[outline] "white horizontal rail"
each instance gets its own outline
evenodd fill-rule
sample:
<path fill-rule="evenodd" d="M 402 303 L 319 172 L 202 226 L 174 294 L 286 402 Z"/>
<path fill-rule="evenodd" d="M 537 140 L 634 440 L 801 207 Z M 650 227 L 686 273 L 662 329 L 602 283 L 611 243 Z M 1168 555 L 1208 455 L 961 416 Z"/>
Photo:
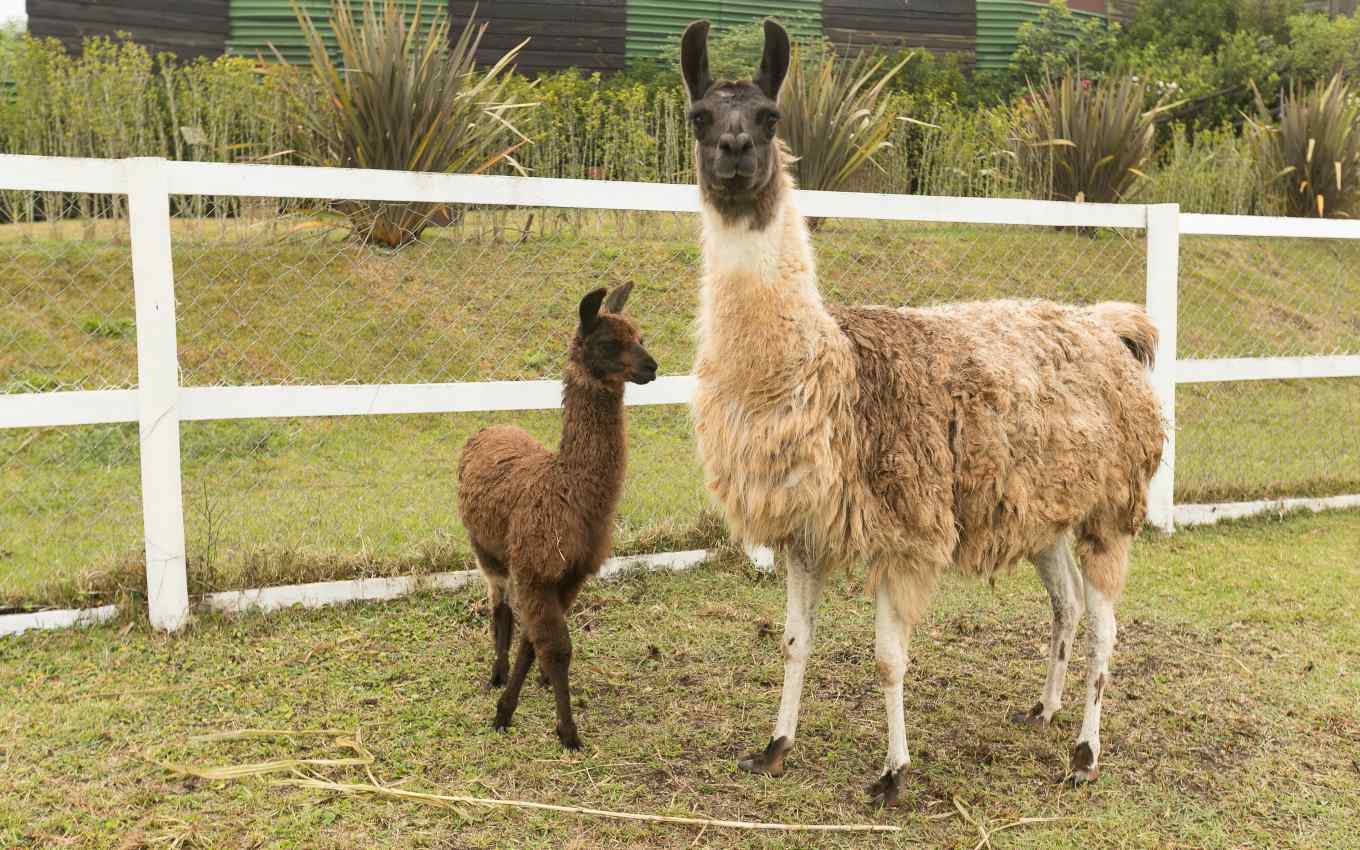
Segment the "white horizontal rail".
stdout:
<path fill-rule="evenodd" d="M 970 198 L 799 190 L 798 207 L 804 215 L 820 217 L 954 223 L 1145 228 L 1147 221 L 1147 206 L 1131 204 L 1091 204 L 1024 199 Z"/>
<path fill-rule="evenodd" d="M 695 185 L 348 169 L 298 166 L 170 161 L 164 164 L 172 194 L 256 197 L 426 202 L 698 213 L 699 195 Z M 798 204 L 805 216 L 957 223 L 1144 228 L 1146 222 L 1146 206 L 1126 204 L 1083 204 L 1023 199 L 965 198 L 813 191 L 799 191 Z M 0 155 L 0 188 L 103 193 L 127 191 L 122 160 L 96 160 Z"/>
<path fill-rule="evenodd" d="M 1234 381 L 1360 377 L 1360 355 L 1340 355 L 1333 356 L 1271 357 L 1249 358 L 1185 359 L 1176 361 L 1176 384 Z"/>
<path fill-rule="evenodd" d="M 432 384 L 222 387 L 182 388 L 180 392 L 181 420 L 209 420 L 253 418 L 446 413 L 559 409 L 562 392 L 560 381 L 538 381 L 502 381 Z M 631 406 L 689 403 L 695 381 L 687 375 L 660 378 L 649 385 L 628 385 L 624 403 Z"/>
<path fill-rule="evenodd" d="M 1181 214 L 1180 219 L 1180 230 L 1183 235 L 1208 235 L 1313 238 L 1360 239 L 1360 221 L 1354 220 L 1207 214 Z"/>
<path fill-rule="evenodd" d="M 1311 498 L 1291 498 L 1231 503 L 1201 504 L 1177 504 L 1174 509 L 1175 523 L 1179 526 L 1211 525 L 1224 520 L 1243 518 L 1268 513 L 1278 514 L 1298 510 L 1309 510 L 1315 512 L 1339 509 L 1360 508 L 1360 495 L 1344 495 L 1331 497 Z"/>
<path fill-rule="evenodd" d="M 123 194 L 127 193 L 126 160 L 53 157 L 0 154 L 0 189 L 12 190 L 108 194 Z"/>
<path fill-rule="evenodd" d="M 558 409 L 561 405 L 561 383 L 557 381 L 504 381 L 428 384 L 184 387 L 179 390 L 178 403 L 180 421 L 230 420 L 258 418 L 447 413 Z M 0 429 L 69 426 L 138 421 L 137 390 L 91 391 L 0 395 Z M 647 385 L 628 385 L 624 404 L 631 406 L 689 404 L 696 383 L 691 376 L 669 376 Z"/>
<path fill-rule="evenodd" d="M 13 394 L 0 394 L 0 429 L 85 425 L 137 421 L 138 417 L 137 391 L 130 389 L 117 390 L 77 391 Z"/>
<path fill-rule="evenodd" d="M 88 626 L 107 622 L 116 618 L 119 610 L 115 604 L 89 609 L 76 609 L 50 610 L 19 614 L 0 615 L 0 637 L 21 634 L 30 630 L 41 630 Z"/>
<path fill-rule="evenodd" d="M 419 590 L 452 590 L 483 580 L 479 570 L 467 570 L 426 575 L 325 582 L 213 593 L 204 596 L 202 602 L 206 609 L 224 613 L 269 612 L 297 605 L 313 608 L 356 601 L 384 601 L 411 594 Z M 698 565 L 708 558 L 708 550 L 689 550 L 678 552 L 610 558 L 603 564 L 599 577 L 607 580 L 633 569 L 680 571 Z"/>

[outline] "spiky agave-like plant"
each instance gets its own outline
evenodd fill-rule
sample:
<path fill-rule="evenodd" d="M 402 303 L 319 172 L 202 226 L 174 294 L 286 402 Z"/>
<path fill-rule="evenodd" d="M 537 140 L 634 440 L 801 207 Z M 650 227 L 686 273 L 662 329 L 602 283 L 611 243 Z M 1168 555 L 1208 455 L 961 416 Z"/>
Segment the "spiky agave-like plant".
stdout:
<path fill-rule="evenodd" d="M 1283 99 L 1279 124 L 1275 125 L 1259 91 L 1255 93 L 1259 117 L 1249 121 L 1251 139 L 1261 176 L 1268 188 L 1277 194 L 1289 215 L 1305 217 L 1350 217 L 1360 213 L 1360 98 L 1338 73 L 1325 83 L 1319 82 L 1306 91 L 1294 89 Z"/>
<path fill-rule="evenodd" d="M 1141 169 L 1153 153 L 1155 128 L 1158 115 L 1169 107 L 1160 104 L 1150 110 L 1145 108 L 1145 86 L 1129 78 L 1110 78 L 1094 82 L 1070 73 L 1055 81 L 1050 78 L 1041 88 L 1030 87 L 1028 97 L 1019 105 L 1013 142 L 1015 158 L 1023 184 L 1028 186 L 1032 195 L 1047 199 L 1113 203 L 1126 199 L 1138 179 L 1145 176 Z"/>
<path fill-rule="evenodd" d="M 796 47 L 780 101 L 780 135 L 797 159 L 792 167 L 799 186 L 806 189 L 835 190 L 841 188 L 864 167 L 877 164 L 874 155 L 890 145 L 888 138 L 894 127 L 893 116 L 888 113 L 888 98 L 880 98 L 886 86 L 910 59 L 910 55 L 875 79 L 886 60 L 863 55 L 845 60 L 828 51 L 820 62 L 806 64 L 800 61 Z M 815 227 L 819 222 L 814 219 L 809 222 Z"/>
<path fill-rule="evenodd" d="M 310 14 L 294 0 L 294 8 L 309 46 L 310 66 L 297 74 L 297 100 L 311 156 L 324 164 L 346 167 L 437 172 L 481 172 L 504 160 L 515 164 L 512 152 L 527 140 L 515 128 L 506 113 L 527 105 L 512 102 L 509 92 L 512 65 L 523 43 L 508 51 L 488 69 L 477 70 L 474 57 L 487 26 L 469 19 L 455 42 L 449 45 L 449 21 L 439 14 L 426 26 L 419 5 L 409 23 L 396 0 L 364 0 L 361 16 L 356 16 L 350 0 L 334 0 L 330 21 L 341 63 L 334 62 L 322 33 Z M 440 206 L 426 203 L 353 202 L 342 205 L 357 237 L 394 248 L 415 240 L 444 212 Z"/>

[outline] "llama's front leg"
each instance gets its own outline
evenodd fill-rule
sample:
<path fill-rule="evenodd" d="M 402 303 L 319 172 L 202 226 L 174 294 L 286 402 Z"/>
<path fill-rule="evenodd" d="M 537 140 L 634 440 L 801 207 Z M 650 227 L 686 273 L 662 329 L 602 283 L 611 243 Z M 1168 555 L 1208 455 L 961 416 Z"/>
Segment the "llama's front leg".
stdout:
<path fill-rule="evenodd" d="M 888 745 L 883 774 L 868 788 L 872 803 L 881 806 L 892 806 L 898 801 L 902 781 L 910 761 L 906 739 L 903 685 L 908 659 L 908 647 L 912 628 L 889 588 L 890 582 L 886 579 L 880 582 L 876 598 L 875 643 L 877 672 L 884 695 L 888 734 Z"/>
<path fill-rule="evenodd" d="M 572 750 L 579 750 L 582 746 L 572 712 L 569 683 L 569 670 L 572 654 L 572 642 L 561 608 L 555 607 L 544 612 L 544 620 L 534 627 L 535 648 L 542 669 L 551 683 L 555 694 L 557 723 L 556 732 L 563 747 Z"/>
<path fill-rule="evenodd" d="M 764 750 L 750 754 L 737 762 L 740 768 L 749 772 L 777 777 L 784 773 L 786 755 L 792 748 L 796 735 L 805 670 L 812 649 L 815 627 L 815 612 L 824 583 L 824 576 L 818 565 L 808 563 L 803 558 L 790 555 L 788 562 L 786 620 L 781 646 L 785 661 L 784 679 L 779 711 L 772 737 Z"/>
<path fill-rule="evenodd" d="M 1041 700 L 1030 709 L 1012 714 L 1011 721 L 1021 724 L 1048 725 L 1061 706 L 1068 664 L 1072 653 L 1076 630 L 1084 611 L 1084 581 L 1071 551 L 1069 538 L 1065 535 L 1051 547 L 1033 558 L 1036 570 L 1050 597 L 1053 620 L 1048 656 L 1048 672 Z"/>
<path fill-rule="evenodd" d="M 1074 786 L 1094 781 L 1099 777 L 1101 703 L 1109 680 L 1109 664 L 1116 638 L 1116 624 L 1113 600 L 1093 584 L 1088 578 L 1085 584 L 1090 636 L 1085 708 L 1081 730 L 1072 757 L 1070 780 Z"/>

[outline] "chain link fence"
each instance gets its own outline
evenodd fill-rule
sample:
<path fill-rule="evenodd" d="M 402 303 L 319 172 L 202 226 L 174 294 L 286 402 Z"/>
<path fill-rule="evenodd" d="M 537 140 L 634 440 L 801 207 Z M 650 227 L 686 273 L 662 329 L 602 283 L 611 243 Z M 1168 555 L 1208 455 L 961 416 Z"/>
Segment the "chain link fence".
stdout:
<path fill-rule="evenodd" d="M 0 201 L 0 394 L 136 388 L 137 370 L 131 258 L 122 197 L 4 191 Z M 0 610 L 38 601 L 80 604 L 103 593 L 117 575 L 135 575 L 141 562 L 142 523 L 136 425 L 0 429 Z"/>
<path fill-rule="evenodd" d="M 1360 379 L 1330 379 L 1222 382 L 1179 386 L 1177 393 L 1178 439 L 1176 477 L 1177 503 L 1200 503 L 1360 493 Z M 1181 238 L 1178 357 L 1196 359 L 1360 354 L 1360 240 L 1193 236 Z"/>
<path fill-rule="evenodd" d="M 419 240 L 393 247 L 355 237 L 347 205 L 312 201 L 176 196 L 172 208 L 180 377 L 183 387 L 403 383 L 552 379 L 559 377 L 581 296 L 594 287 L 636 283 L 630 306 L 664 375 L 686 374 L 691 366 L 700 259 L 695 215 L 530 208 L 439 209 L 422 212 Z M 514 422 L 553 446 L 562 424 L 557 411 L 289 418 L 181 423 L 181 452 L 191 592 L 338 578 L 463 568 L 469 562 L 455 507 L 458 452 L 467 436 L 489 423 Z M 1078 303 L 1144 299 L 1146 264 L 1143 232 L 827 219 L 814 232 L 822 290 L 830 302 L 921 305 L 976 298 L 1039 297 Z M 64 602 L 83 590 L 101 591 L 100 576 L 139 567 L 141 534 L 136 425 L 0 431 L 0 581 L 9 604 Z M 0 296 L 9 314 L 0 331 L 0 385 L 6 393 L 136 386 L 135 334 L 126 225 L 111 206 L 96 222 L 21 220 L 0 224 Z M 1210 357 L 1357 350 L 1356 249 L 1318 240 L 1196 239 L 1182 241 L 1181 357 Z M 1360 493 L 1360 464 L 1335 424 L 1359 421 L 1353 380 L 1182 386 L 1177 500 L 1194 501 L 1312 492 L 1320 470 L 1339 470 L 1327 486 Z M 630 407 L 630 469 L 620 513 L 619 552 L 663 551 L 712 544 L 723 532 L 707 508 L 684 405 Z M 66 211 L 90 208 L 67 196 Z"/>

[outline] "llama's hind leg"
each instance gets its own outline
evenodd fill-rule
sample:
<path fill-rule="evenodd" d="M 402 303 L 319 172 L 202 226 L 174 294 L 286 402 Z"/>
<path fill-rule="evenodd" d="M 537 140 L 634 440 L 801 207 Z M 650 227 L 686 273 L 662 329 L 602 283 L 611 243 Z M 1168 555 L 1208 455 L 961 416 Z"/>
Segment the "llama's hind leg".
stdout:
<path fill-rule="evenodd" d="M 883 773 L 868 789 L 872 804 L 887 807 L 898 802 L 903 779 L 910 761 L 906 737 L 903 686 L 908 660 L 909 642 L 913 626 L 920 618 L 933 587 L 933 579 L 905 574 L 881 575 L 876 593 L 875 634 L 876 667 L 884 696 L 888 736 L 888 744 Z"/>
<path fill-rule="evenodd" d="M 507 589 L 505 583 L 488 577 L 488 594 L 492 615 L 492 629 L 495 655 L 488 687 L 495 688 L 503 686 L 507 683 L 509 669 L 509 651 L 513 635 L 513 614 L 507 599 Z"/>
<path fill-rule="evenodd" d="M 487 585 L 489 608 L 491 612 L 491 627 L 495 652 L 488 688 L 502 687 L 506 682 L 509 668 L 508 655 L 512 640 L 514 618 L 508 599 L 509 572 L 503 564 L 473 542 L 475 559 Z"/>
<path fill-rule="evenodd" d="M 1131 537 L 1125 536 L 1112 542 L 1088 544 L 1084 553 L 1082 568 L 1085 579 L 1085 593 L 1089 627 L 1089 644 L 1085 707 L 1081 728 L 1071 761 L 1070 781 L 1074 786 L 1094 781 L 1100 776 L 1099 760 L 1101 752 L 1100 732 L 1102 701 L 1110 681 L 1109 667 L 1117 632 L 1114 606 L 1123 586 Z"/>
<path fill-rule="evenodd" d="M 801 557 L 790 555 L 788 561 L 786 619 L 781 645 L 785 661 L 785 670 L 779 710 L 773 735 L 764 750 L 749 754 L 738 762 L 739 768 L 753 773 L 775 776 L 783 775 L 785 756 L 792 747 L 796 734 L 806 665 L 811 653 L 815 628 L 815 614 L 825 577 L 819 565 L 813 564 Z"/>
<path fill-rule="evenodd" d="M 1020 724 L 1047 725 L 1061 706 L 1069 658 L 1072 652 L 1076 629 L 1084 612 L 1084 580 L 1072 554 L 1070 537 L 1064 533 L 1053 545 L 1032 557 L 1036 570 L 1050 597 L 1053 620 L 1048 655 L 1048 671 L 1041 699 L 1030 710 L 1017 712 L 1011 716 L 1012 721 Z"/>

